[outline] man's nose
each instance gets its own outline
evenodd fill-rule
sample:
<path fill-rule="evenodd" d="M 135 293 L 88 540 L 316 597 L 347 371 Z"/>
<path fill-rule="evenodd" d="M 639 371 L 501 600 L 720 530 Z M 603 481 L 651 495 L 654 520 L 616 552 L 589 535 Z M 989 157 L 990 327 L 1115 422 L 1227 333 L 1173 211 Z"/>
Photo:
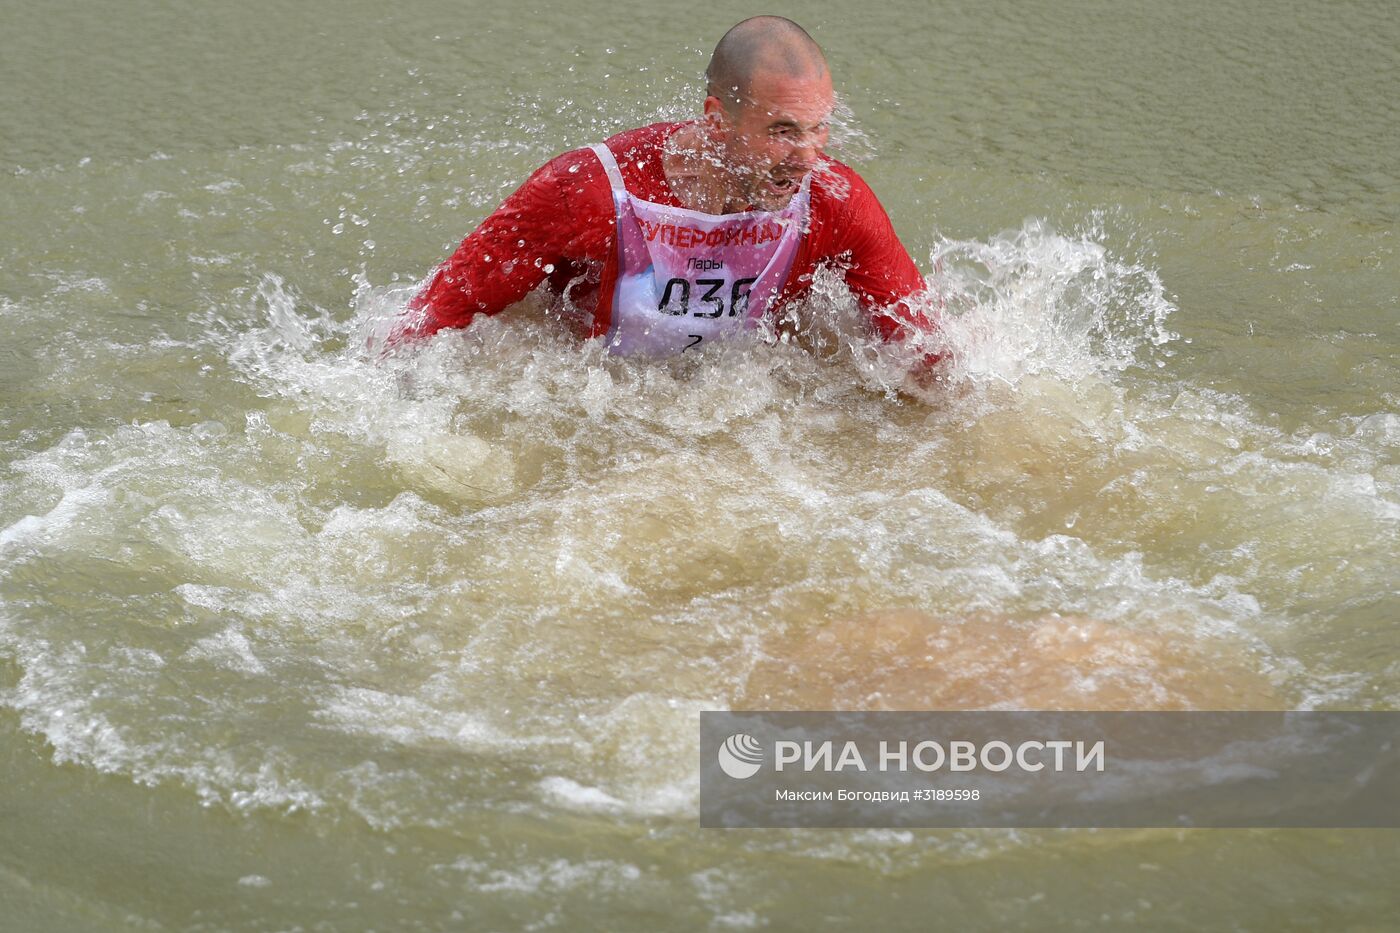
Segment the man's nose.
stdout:
<path fill-rule="evenodd" d="M 792 148 L 787 161 L 806 166 L 814 165 L 821 153 L 823 141 L 818 133 L 806 133 L 793 141 Z"/>
<path fill-rule="evenodd" d="M 825 143 L 825 134 L 820 130 L 816 129 L 802 133 L 794 142 L 793 159 L 813 165 L 821 154 Z"/>

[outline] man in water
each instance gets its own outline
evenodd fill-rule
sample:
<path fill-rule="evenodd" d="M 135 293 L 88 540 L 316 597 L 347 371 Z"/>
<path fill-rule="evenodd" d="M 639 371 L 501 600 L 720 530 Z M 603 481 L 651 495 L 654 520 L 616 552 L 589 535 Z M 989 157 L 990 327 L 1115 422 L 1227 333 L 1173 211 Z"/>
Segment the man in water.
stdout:
<path fill-rule="evenodd" d="M 614 354 L 672 355 L 753 329 L 764 316 L 807 291 L 818 266 L 839 268 L 882 340 L 900 342 L 932 333 L 927 286 L 872 191 L 851 168 L 824 155 L 835 98 L 823 51 L 799 25 L 782 17 L 760 16 L 743 21 L 723 35 L 708 66 L 703 119 L 677 124 L 658 124 L 617 134 L 604 143 L 562 154 L 539 169 L 467 238 L 416 297 L 391 334 L 391 344 L 451 327 L 465 327 L 479 314 L 494 314 L 518 302 L 546 280 L 563 315 L 577 320 L 583 336 L 603 339 Z M 922 369 L 936 357 L 926 353 Z"/>

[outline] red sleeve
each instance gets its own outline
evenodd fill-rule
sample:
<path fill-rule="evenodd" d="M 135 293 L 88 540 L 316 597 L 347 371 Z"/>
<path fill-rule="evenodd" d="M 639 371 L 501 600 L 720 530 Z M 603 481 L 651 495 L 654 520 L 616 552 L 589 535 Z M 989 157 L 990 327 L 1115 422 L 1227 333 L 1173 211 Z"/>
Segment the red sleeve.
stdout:
<path fill-rule="evenodd" d="M 587 148 L 560 155 L 539 169 L 467 237 L 412 301 L 390 337 L 391 345 L 407 337 L 430 335 L 443 328 L 465 327 L 479 314 L 494 314 L 520 301 L 551 274 L 562 273 L 571 262 L 586 260 L 598 247 L 593 241 L 608 237 L 613 220 L 608 184 L 596 156 Z"/>
<path fill-rule="evenodd" d="M 848 190 L 843 198 L 835 198 L 836 211 L 832 222 L 833 252 L 846 260 L 845 280 L 852 292 L 871 313 L 872 324 L 883 340 L 900 340 L 910 335 L 910 331 L 931 332 L 935 327 L 921 308 L 926 303 L 918 300 L 928 289 L 927 283 L 898 237 L 886 212 L 868 185 L 855 171 L 836 163 L 836 175 Z"/>
<path fill-rule="evenodd" d="M 845 282 L 869 314 L 873 329 L 884 341 L 902 341 L 918 334 L 933 334 L 938 326 L 931 312 L 936 300 L 929 295 L 929 286 L 897 236 L 887 214 L 870 188 L 852 168 L 830 159 L 814 175 L 811 249 L 805 264 L 808 268 L 829 261 L 844 269 Z M 937 352 L 925 354 L 919 368 L 928 369 L 940 359 Z"/>

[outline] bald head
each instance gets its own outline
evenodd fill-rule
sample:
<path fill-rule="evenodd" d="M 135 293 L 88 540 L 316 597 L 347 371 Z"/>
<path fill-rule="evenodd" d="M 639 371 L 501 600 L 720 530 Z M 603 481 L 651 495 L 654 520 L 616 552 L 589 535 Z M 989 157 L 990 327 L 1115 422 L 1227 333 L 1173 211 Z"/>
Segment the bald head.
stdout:
<path fill-rule="evenodd" d="M 722 101 L 727 111 L 749 98 L 755 76 L 764 75 L 796 79 L 821 77 L 828 70 L 821 48 L 802 27 L 788 19 L 776 16 L 758 16 L 743 21 L 731 28 L 717 44 L 706 72 L 708 94 Z"/>

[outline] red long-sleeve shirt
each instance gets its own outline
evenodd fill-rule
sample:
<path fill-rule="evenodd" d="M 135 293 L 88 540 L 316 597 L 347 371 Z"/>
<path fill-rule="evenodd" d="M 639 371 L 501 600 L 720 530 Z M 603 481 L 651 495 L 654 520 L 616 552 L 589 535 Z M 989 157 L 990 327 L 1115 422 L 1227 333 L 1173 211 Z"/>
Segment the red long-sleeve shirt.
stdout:
<path fill-rule="evenodd" d="M 414 300 L 397 336 L 430 334 L 447 327 L 466 327 L 477 314 L 494 314 L 518 302 L 548 278 L 551 291 L 558 294 L 569 288 L 570 303 L 592 313 L 582 328 L 588 337 L 607 334 L 612 310 L 597 300 L 600 282 L 611 282 L 616 274 L 615 214 L 608 177 L 596 154 L 585 148 L 561 154 L 540 168 L 462 243 Z M 886 340 L 899 339 L 911 330 L 931 331 L 929 319 L 908 300 L 928 287 L 871 190 L 852 168 L 824 156 L 812 179 L 810 229 L 804 237 L 790 275 L 775 307 L 801 295 L 810 285 L 813 271 L 823 263 L 838 263 L 849 287 L 868 311 L 876 331 Z M 627 190 L 638 198 L 684 208 L 667 183 L 662 166 L 662 143 L 683 124 L 661 123 L 621 133 L 605 141 L 617 159 Z"/>

